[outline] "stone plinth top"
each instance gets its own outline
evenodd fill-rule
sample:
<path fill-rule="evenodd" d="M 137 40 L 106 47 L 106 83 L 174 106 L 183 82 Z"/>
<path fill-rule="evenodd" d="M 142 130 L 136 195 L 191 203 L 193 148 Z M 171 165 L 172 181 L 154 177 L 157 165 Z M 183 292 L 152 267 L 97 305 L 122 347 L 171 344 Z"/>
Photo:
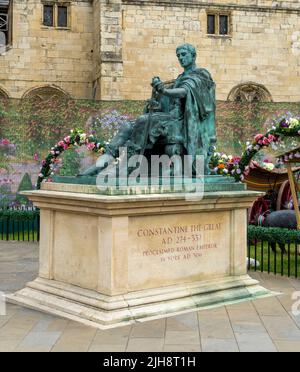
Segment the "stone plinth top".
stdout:
<path fill-rule="evenodd" d="M 185 194 L 181 193 L 167 194 L 135 195 L 109 196 L 61 191 L 40 190 L 38 191 L 27 191 L 22 193 L 31 199 L 37 207 L 64 209 L 78 211 L 100 215 L 133 215 L 144 214 L 145 211 L 157 214 L 166 213 L 181 213 L 183 210 L 190 213 L 204 210 L 208 208 L 211 210 L 221 210 L 235 208 L 247 208 L 252 204 L 255 199 L 264 194 L 259 192 L 251 191 L 217 192 L 205 193 L 202 199 L 192 194 Z"/>

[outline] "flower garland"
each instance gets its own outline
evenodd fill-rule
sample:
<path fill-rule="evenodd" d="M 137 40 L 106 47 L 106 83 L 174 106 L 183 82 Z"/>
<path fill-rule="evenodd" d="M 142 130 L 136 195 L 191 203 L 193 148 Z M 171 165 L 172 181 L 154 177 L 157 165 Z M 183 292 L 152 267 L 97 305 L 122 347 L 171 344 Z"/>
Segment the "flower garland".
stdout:
<path fill-rule="evenodd" d="M 79 129 L 75 129 L 71 131 L 70 135 L 65 137 L 64 139 L 60 141 L 53 147 L 48 155 L 42 162 L 42 167 L 38 176 L 37 185 L 37 189 L 40 189 L 42 181 L 50 176 L 54 175 L 55 164 L 56 164 L 58 160 L 57 158 L 65 151 L 69 149 L 73 146 L 80 146 L 85 145 L 88 150 L 92 151 L 101 155 L 105 153 L 105 142 L 97 140 L 97 138 L 93 135 L 88 135 Z"/>
<path fill-rule="evenodd" d="M 279 142 L 280 139 L 285 136 L 300 136 L 300 120 L 297 118 L 284 118 L 275 126 L 264 134 L 257 134 L 254 138 L 253 144 L 248 143 L 246 149 L 239 160 L 237 162 L 237 158 L 223 154 L 215 153 L 212 158 L 211 164 L 215 173 L 234 177 L 236 181 L 243 181 L 245 177 L 250 173 L 250 163 L 254 156 L 263 148 L 270 146 L 271 144 Z M 300 153 L 296 152 L 297 153 L 289 155 L 297 158 L 300 157 Z M 281 160 L 287 160 L 286 158 Z"/>
<path fill-rule="evenodd" d="M 283 136 L 300 136 L 300 119 L 296 118 L 284 118 L 275 126 L 264 134 L 257 134 L 252 144 L 247 144 L 247 148 L 240 158 L 222 153 L 214 153 L 210 162 L 210 166 L 215 174 L 234 177 L 236 181 L 243 181 L 245 177 L 250 173 L 250 163 L 253 158 L 261 149 L 269 146 L 273 143 L 278 142 Z M 37 189 L 39 189 L 43 180 L 54 174 L 55 165 L 59 157 L 63 151 L 67 150 L 73 146 L 87 146 L 88 150 L 101 154 L 105 153 L 105 149 L 106 143 L 102 141 L 98 141 L 94 135 L 89 135 L 78 129 L 74 129 L 69 136 L 60 141 L 52 148 L 49 154 L 42 163 L 42 167 L 37 180 Z M 289 155 L 300 159 L 300 152 Z"/>

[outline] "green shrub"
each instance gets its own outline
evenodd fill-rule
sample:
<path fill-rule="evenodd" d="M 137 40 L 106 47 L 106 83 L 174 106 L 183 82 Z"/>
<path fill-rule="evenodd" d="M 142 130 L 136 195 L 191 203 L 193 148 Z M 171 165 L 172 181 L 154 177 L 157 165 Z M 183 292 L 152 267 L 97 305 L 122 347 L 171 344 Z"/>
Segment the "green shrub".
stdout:
<path fill-rule="evenodd" d="M 29 202 L 29 200 L 26 196 L 19 194 L 23 191 L 28 191 L 33 189 L 35 187 L 33 187 L 30 175 L 27 173 L 25 173 L 18 187 L 16 198 L 16 202 L 17 201 L 21 204 L 28 204 Z"/>
<path fill-rule="evenodd" d="M 291 230 L 284 228 L 262 227 L 250 225 L 248 227 L 248 240 L 251 241 L 257 240 L 271 243 L 286 244 L 291 243 L 300 244 L 300 230 Z"/>
<path fill-rule="evenodd" d="M 71 149 L 64 152 L 61 157 L 62 161 L 62 166 L 60 169 L 60 175 L 63 176 L 74 176 L 78 174 L 79 173 L 81 156 L 80 158 L 80 156 L 75 149 Z"/>

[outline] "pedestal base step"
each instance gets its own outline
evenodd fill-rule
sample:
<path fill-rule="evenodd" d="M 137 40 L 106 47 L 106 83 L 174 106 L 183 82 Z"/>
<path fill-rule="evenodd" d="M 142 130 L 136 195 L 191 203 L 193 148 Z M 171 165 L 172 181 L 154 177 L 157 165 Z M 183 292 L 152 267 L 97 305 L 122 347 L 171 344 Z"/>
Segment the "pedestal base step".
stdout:
<path fill-rule="evenodd" d="M 107 296 L 94 291 L 55 281 L 38 278 L 34 281 L 27 284 L 25 288 L 13 294 L 7 295 L 7 301 L 20 305 L 49 313 L 82 323 L 86 325 L 103 329 L 107 329 L 160 318 L 231 304 L 263 297 L 273 296 L 275 294 L 258 285 L 257 281 L 246 275 L 238 277 L 230 277 L 202 282 L 184 284 L 128 293 L 123 295 Z"/>

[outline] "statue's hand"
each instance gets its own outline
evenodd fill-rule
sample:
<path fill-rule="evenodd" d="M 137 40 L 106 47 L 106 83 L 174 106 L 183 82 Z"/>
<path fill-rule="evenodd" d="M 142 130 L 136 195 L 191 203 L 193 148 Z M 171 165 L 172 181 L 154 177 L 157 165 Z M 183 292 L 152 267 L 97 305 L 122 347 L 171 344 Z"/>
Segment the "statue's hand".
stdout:
<path fill-rule="evenodd" d="M 154 77 L 152 80 L 151 86 L 158 92 L 161 93 L 163 93 L 164 89 L 164 84 L 160 79 L 159 77 Z"/>
<path fill-rule="evenodd" d="M 151 86 L 154 88 L 157 84 L 161 83 L 161 81 L 160 77 L 156 76 L 152 78 Z"/>

